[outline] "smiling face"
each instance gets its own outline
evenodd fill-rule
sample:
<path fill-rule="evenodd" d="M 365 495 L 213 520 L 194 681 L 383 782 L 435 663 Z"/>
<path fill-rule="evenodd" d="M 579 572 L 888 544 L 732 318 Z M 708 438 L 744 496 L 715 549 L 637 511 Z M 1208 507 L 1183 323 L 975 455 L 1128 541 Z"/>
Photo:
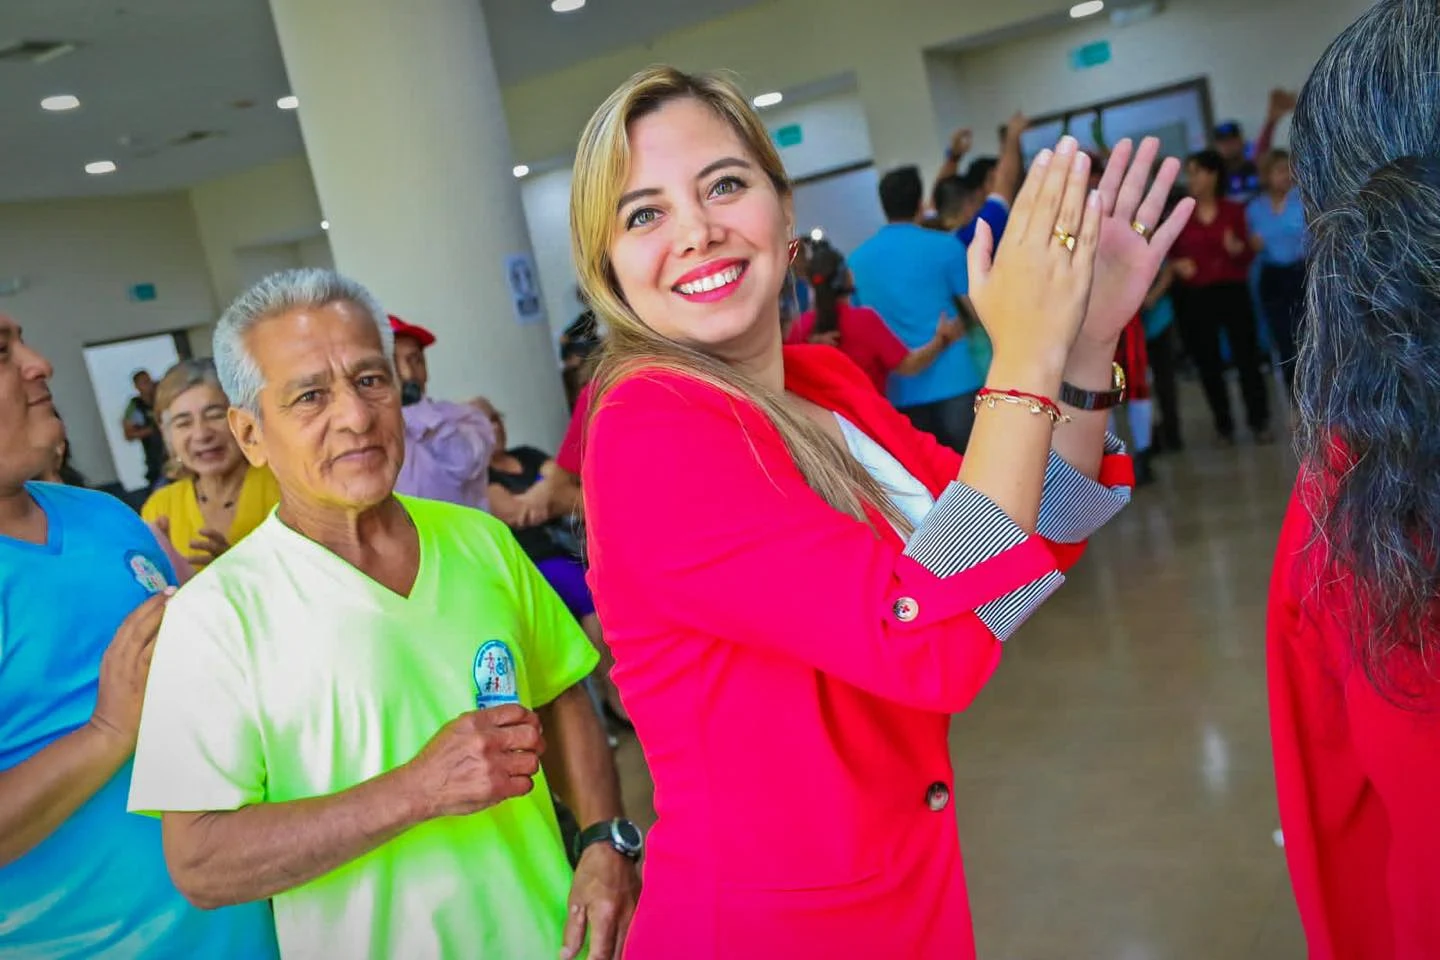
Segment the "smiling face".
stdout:
<path fill-rule="evenodd" d="M 20 326 L 7 316 L 0 314 L 0 473 L 6 485 L 22 483 L 39 476 L 46 471 L 65 436 L 63 426 L 56 414 L 48 387 L 48 380 L 54 371 L 47 360 L 23 342 Z"/>
<path fill-rule="evenodd" d="M 723 358 L 749 358 L 779 339 L 779 295 L 789 262 L 788 243 L 794 229 L 790 197 L 781 195 L 736 131 L 712 109 L 691 96 L 672 100 L 633 121 L 628 128 L 631 161 L 608 252 L 621 293 L 639 319 L 658 334 Z"/>
<path fill-rule="evenodd" d="M 389 498 L 403 459 L 404 431 L 398 386 L 376 326 L 360 306 L 342 301 L 315 308 L 301 308 L 259 321 L 247 334 L 247 347 L 263 375 L 259 417 L 237 408 L 230 411 L 230 424 L 251 464 L 270 466 L 291 509 L 363 511 Z"/>
<path fill-rule="evenodd" d="M 243 461 L 243 455 L 227 423 L 229 403 L 223 392 L 212 383 L 203 382 L 177 395 L 163 414 L 167 439 L 174 454 L 183 466 L 198 476 L 224 476 L 232 472 Z"/>

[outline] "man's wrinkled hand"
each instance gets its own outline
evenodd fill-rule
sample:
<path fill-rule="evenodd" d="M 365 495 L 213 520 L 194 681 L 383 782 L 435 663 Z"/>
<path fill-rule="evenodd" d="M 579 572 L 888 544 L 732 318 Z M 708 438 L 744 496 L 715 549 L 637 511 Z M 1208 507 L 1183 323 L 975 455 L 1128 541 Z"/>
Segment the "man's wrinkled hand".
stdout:
<path fill-rule="evenodd" d="M 588 935 L 590 960 L 620 960 L 640 893 L 640 878 L 636 864 L 607 844 L 597 842 L 584 851 L 577 866 L 572 886 L 562 949 L 560 953 L 561 960 L 570 960 L 579 955 Z"/>

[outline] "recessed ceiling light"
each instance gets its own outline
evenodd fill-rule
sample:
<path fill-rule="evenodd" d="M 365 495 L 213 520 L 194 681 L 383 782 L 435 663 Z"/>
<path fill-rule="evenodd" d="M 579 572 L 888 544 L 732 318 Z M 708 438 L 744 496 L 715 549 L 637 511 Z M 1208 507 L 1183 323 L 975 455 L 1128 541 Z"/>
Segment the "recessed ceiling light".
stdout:
<path fill-rule="evenodd" d="M 1070 8 L 1069 14 L 1071 18 L 1078 19 L 1094 15 L 1101 12 L 1105 8 L 1104 0 L 1086 0 L 1076 4 Z"/>
<path fill-rule="evenodd" d="M 522 178 L 526 176 L 530 173 L 530 168 L 524 164 L 519 164 L 514 167 L 512 172 L 516 178 Z"/>
<path fill-rule="evenodd" d="M 282 110 L 294 110 L 298 108 L 299 104 L 299 100 L 297 96 L 293 95 L 289 95 L 279 98 L 276 102 L 276 106 Z"/>
<path fill-rule="evenodd" d="M 85 166 L 85 173 L 93 175 L 99 175 L 108 174 L 116 171 L 117 165 L 112 161 L 104 160 L 87 163 Z"/>
<path fill-rule="evenodd" d="M 551 10 L 557 13 L 566 13 L 578 10 L 585 6 L 586 0 L 551 0 Z"/>
<path fill-rule="evenodd" d="M 816 226 L 810 233 L 810 238 L 815 242 L 820 242 L 824 240 L 824 232 L 822 228 Z"/>
<path fill-rule="evenodd" d="M 81 105 L 77 97 L 68 94 L 45 97 L 40 103 L 41 109 L 52 112 L 61 112 L 76 109 Z"/>
<path fill-rule="evenodd" d="M 779 92 L 770 92 L 759 95 L 754 98 L 753 103 L 756 108 L 765 108 L 776 105 L 782 102 L 783 98 L 783 94 Z"/>
<path fill-rule="evenodd" d="M 327 220 L 322 220 L 320 224 L 322 231 L 328 231 L 330 228 L 330 222 Z"/>

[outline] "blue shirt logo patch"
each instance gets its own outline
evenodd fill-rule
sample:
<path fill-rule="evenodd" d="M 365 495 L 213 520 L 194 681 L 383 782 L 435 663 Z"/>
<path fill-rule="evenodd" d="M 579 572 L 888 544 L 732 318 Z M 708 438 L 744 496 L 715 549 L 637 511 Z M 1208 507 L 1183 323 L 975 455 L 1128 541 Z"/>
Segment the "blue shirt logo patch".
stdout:
<path fill-rule="evenodd" d="M 126 556 L 126 562 L 136 582 L 150 594 L 157 594 L 163 591 L 169 584 L 164 575 L 154 561 L 144 554 L 138 551 L 131 551 Z"/>
<path fill-rule="evenodd" d="M 499 640 L 488 640 L 478 649 L 473 665 L 473 675 L 477 693 L 476 698 L 477 708 L 484 709 L 511 703 L 519 703 L 515 662 L 508 645 Z"/>

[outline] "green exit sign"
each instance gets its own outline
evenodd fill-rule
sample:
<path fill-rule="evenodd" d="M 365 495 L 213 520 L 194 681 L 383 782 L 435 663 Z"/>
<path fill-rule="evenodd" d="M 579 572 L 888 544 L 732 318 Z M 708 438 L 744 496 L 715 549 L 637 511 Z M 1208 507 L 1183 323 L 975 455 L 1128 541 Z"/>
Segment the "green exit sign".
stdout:
<path fill-rule="evenodd" d="M 803 142 L 803 132 L 800 124 L 791 124 L 777 128 L 772 132 L 772 136 L 777 146 L 783 148 L 798 146 Z"/>
<path fill-rule="evenodd" d="M 1108 41 L 1101 40 L 1072 49 L 1070 53 L 1070 61 L 1072 69 L 1081 70 L 1096 67 L 1109 62 L 1113 55 Z"/>

